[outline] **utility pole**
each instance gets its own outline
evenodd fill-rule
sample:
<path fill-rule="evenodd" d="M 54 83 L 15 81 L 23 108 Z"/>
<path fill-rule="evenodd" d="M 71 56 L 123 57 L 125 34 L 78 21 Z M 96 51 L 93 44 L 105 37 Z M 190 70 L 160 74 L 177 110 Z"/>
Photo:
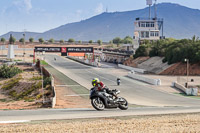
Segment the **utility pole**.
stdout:
<path fill-rule="evenodd" d="M 23 35 L 24 41 L 23 55 L 24 61 L 25 63 L 25 30 Z"/>
<path fill-rule="evenodd" d="M 187 76 L 186 89 L 188 86 L 188 82 L 189 70 L 189 59 L 185 59 L 185 61 L 187 64 L 187 69 L 186 67 L 187 72 Z"/>
<path fill-rule="evenodd" d="M 43 101 L 42 100 L 43 104 L 45 103 L 44 92 L 44 84 L 43 71 L 43 66 L 41 60 L 42 62 L 42 58 L 40 60 L 40 66 L 42 79 L 42 85 L 43 97 L 42 95 Z M 43 51 L 42 53 L 42 57 L 43 57 Z"/>

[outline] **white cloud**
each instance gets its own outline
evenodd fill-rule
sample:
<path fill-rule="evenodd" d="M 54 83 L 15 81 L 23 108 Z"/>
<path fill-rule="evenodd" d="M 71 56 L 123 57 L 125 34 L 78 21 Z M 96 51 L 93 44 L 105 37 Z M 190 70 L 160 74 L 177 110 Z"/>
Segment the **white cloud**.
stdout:
<path fill-rule="evenodd" d="M 19 10 L 23 12 L 26 11 L 26 13 L 30 13 L 28 12 L 32 9 L 32 5 L 31 0 L 17 0 L 13 2 L 13 5 L 17 7 L 18 9 Z"/>
<path fill-rule="evenodd" d="M 99 14 L 103 12 L 103 4 L 101 3 L 99 3 L 95 10 L 95 13 L 98 14 Z"/>
<path fill-rule="evenodd" d="M 31 0 L 24 0 L 25 7 L 28 11 L 32 9 L 32 5 Z"/>

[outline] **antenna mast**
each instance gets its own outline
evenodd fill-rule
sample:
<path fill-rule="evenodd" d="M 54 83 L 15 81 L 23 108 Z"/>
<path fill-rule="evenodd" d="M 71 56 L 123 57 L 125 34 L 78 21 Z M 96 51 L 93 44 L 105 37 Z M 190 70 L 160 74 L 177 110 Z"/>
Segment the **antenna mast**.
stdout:
<path fill-rule="evenodd" d="M 155 12 L 155 18 L 157 21 L 157 6 L 156 8 L 157 4 L 157 0 L 155 0 L 154 6 L 155 10 L 154 8 Z"/>
<path fill-rule="evenodd" d="M 147 5 L 149 5 L 149 19 L 151 19 L 151 10 L 152 0 L 145 0 L 147 1 Z"/>

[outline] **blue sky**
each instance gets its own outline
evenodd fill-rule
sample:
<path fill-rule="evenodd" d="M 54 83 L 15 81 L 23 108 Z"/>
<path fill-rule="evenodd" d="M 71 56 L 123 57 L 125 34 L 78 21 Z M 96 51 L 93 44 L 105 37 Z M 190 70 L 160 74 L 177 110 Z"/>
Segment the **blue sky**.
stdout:
<path fill-rule="evenodd" d="M 108 12 L 122 11 L 126 11 L 140 9 L 146 7 L 146 0 L 0 0 L 0 35 L 4 34 L 10 31 L 18 31 L 20 32 L 24 30 L 28 31 L 39 32 L 43 32 L 67 23 L 75 22 L 86 19 L 99 14 L 107 10 L 108 8 Z M 177 3 L 181 5 L 186 6 L 191 8 L 200 9 L 200 0 L 157 0 L 158 3 L 166 2 Z"/>

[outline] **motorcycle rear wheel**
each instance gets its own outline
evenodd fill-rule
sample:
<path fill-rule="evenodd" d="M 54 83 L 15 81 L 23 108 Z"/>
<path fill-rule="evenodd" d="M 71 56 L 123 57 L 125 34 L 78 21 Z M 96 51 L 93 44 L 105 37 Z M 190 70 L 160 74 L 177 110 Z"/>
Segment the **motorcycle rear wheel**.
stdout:
<path fill-rule="evenodd" d="M 124 98 L 120 98 L 123 99 L 124 102 L 119 104 L 119 108 L 122 110 L 127 110 L 128 108 L 128 103 L 126 99 Z"/>
<path fill-rule="evenodd" d="M 94 98 L 92 98 L 91 101 L 92 106 L 96 109 L 96 110 L 101 111 L 105 109 L 105 106 L 102 100 L 98 97 Z"/>

